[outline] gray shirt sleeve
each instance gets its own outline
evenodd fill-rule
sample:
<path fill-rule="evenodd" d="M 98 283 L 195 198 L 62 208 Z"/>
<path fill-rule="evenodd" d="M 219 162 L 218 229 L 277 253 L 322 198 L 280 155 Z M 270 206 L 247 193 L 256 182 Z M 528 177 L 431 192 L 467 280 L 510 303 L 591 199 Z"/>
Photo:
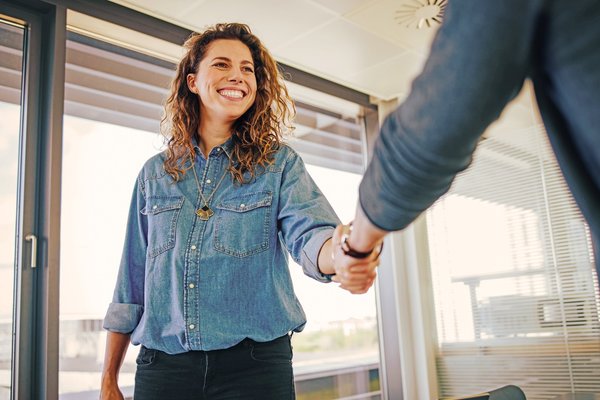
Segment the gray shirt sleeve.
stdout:
<path fill-rule="evenodd" d="M 483 1 L 453 0 L 448 6 L 444 22 L 433 42 L 431 52 L 422 72 L 415 80 L 410 94 L 404 102 L 386 118 L 374 147 L 373 158 L 360 185 L 360 205 L 371 222 L 379 228 L 390 231 L 403 229 L 449 189 L 456 174 L 468 167 L 480 136 L 488 125 L 498 117 L 508 101 L 518 93 L 531 65 L 531 50 L 535 37 L 535 21 L 542 3 L 538 1 L 524 2 L 517 0 L 494 2 Z"/>

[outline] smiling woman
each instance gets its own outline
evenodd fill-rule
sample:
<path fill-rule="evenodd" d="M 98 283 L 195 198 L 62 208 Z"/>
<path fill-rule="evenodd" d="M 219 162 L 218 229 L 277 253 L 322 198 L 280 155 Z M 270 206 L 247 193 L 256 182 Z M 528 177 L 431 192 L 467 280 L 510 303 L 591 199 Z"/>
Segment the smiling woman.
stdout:
<path fill-rule="evenodd" d="M 134 395 L 135 399 L 202 398 L 294 399 L 295 395 L 290 333 L 304 330 L 306 316 L 294 291 L 288 265 L 288 252 L 308 276 L 319 282 L 329 283 L 333 274 L 331 237 L 339 219 L 309 174 L 300 156 L 282 141 L 295 110 L 274 60 L 247 26 L 239 24 L 219 24 L 200 34 L 193 34 L 184 45 L 187 51 L 180 63 L 172 83 L 162 127 L 168 140 L 165 152 L 152 157 L 145 163 L 136 180 L 128 219 L 124 250 L 113 298 L 103 323 L 108 332 L 101 398 L 122 398 L 116 379 L 129 342 L 141 346 L 137 361 Z M 368 261 L 350 273 L 343 287 L 353 293 L 363 293 L 373 284 L 376 261 Z"/>

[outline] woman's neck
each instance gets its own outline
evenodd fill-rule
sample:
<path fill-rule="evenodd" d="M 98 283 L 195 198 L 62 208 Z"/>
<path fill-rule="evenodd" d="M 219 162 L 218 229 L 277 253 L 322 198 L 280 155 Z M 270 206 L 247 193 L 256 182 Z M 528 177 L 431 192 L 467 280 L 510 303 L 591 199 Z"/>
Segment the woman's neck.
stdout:
<path fill-rule="evenodd" d="M 201 121 L 198 131 L 198 142 L 200 148 L 206 159 L 212 149 L 228 140 L 231 136 L 232 132 L 232 124 L 220 124 L 210 123 L 207 121 Z"/>

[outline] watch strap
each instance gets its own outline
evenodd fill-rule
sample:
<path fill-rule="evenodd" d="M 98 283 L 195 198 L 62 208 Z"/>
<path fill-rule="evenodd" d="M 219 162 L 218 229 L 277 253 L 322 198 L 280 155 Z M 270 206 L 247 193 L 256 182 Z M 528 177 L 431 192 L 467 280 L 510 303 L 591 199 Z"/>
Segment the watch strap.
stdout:
<path fill-rule="evenodd" d="M 342 228 L 342 234 L 341 241 L 340 245 L 343 253 L 351 257 L 359 259 L 363 259 L 368 257 L 376 250 L 377 246 L 369 251 L 363 252 L 353 249 L 348 242 L 349 237 L 352 230 L 352 225 L 351 223 L 348 225 L 344 225 Z M 381 247 L 379 251 L 381 253 Z"/>

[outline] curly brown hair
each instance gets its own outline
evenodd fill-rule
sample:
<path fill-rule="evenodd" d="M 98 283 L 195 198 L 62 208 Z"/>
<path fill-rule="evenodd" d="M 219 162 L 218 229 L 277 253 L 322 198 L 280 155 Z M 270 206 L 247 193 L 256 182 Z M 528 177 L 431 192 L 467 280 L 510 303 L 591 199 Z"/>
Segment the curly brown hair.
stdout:
<path fill-rule="evenodd" d="M 232 135 L 233 149 L 229 169 L 234 179 L 241 183 L 251 180 L 257 173 L 257 167 L 264 168 L 272 163 L 274 154 L 279 146 L 283 135 L 292 131 L 291 121 L 295 115 L 295 106 L 289 95 L 282 76 L 274 59 L 246 24 L 234 23 L 221 23 L 210 27 L 201 33 L 194 33 L 184 42 L 185 54 L 179 63 L 171 85 L 171 92 L 165 104 L 165 112 L 161 122 L 161 130 L 167 141 L 166 157 L 164 167 L 166 171 L 176 181 L 180 181 L 191 166 L 188 162 L 194 156 L 193 139 L 197 133 L 200 117 L 199 97 L 191 92 L 187 84 L 187 75 L 197 73 L 199 65 L 205 55 L 210 43 L 219 39 L 228 39 L 239 40 L 249 48 L 252 55 L 257 85 L 256 98 L 253 105 L 234 123 Z M 244 172 L 250 172 L 248 179 L 244 179 Z"/>

